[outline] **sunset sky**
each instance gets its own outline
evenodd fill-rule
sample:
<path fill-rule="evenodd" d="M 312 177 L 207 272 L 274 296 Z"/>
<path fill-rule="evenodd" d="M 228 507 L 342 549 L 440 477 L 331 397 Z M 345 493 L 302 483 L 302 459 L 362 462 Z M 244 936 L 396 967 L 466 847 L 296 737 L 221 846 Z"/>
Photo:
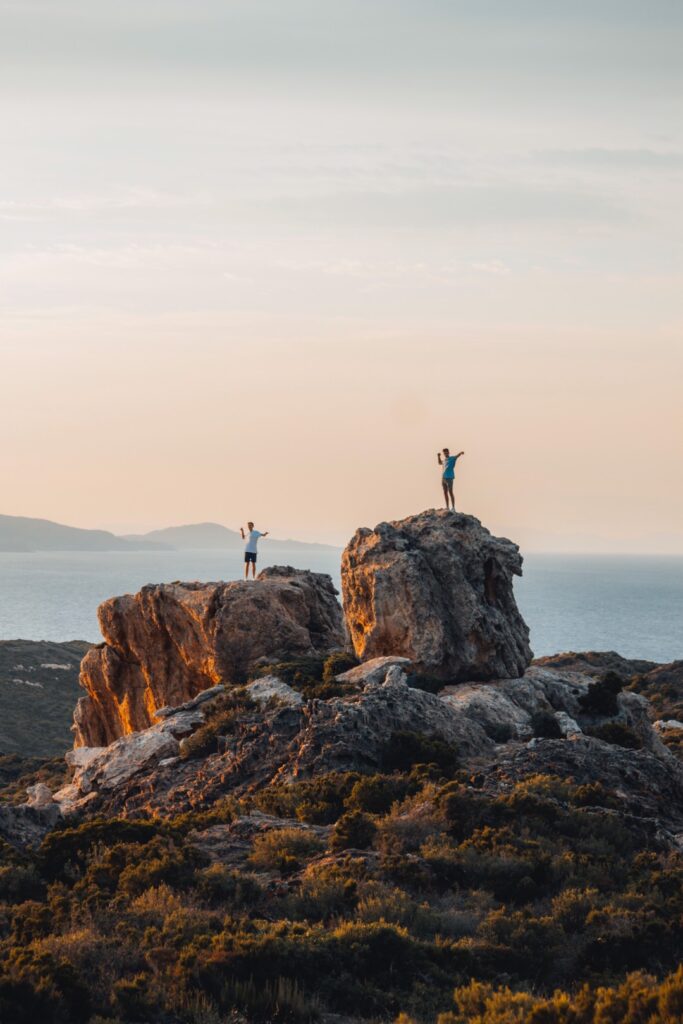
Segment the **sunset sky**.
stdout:
<path fill-rule="evenodd" d="M 683 552 L 683 75 L 680 56 L 683 7 L 679 2 L 454 0 L 0 0 L 0 512 L 125 531 L 213 519 L 235 528 L 248 517 L 278 536 L 343 543 L 356 527 L 410 514 L 440 502 L 437 448 L 466 449 L 456 480 L 456 504 L 531 550 Z"/>

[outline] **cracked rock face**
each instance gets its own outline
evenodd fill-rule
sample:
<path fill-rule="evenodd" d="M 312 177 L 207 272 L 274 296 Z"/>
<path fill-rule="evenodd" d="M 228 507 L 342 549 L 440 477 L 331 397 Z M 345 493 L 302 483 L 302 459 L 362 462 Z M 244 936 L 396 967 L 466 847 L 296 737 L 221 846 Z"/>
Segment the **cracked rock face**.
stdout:
<path fill-rule="evenodd" d="M 379 524 L 374 530 L 359 529 L 345 549 L 342 560 L 342 593 L 347 626 L 357 656 L 362 660 L 389 655 L 401 655 L 410 659 L 417 671 L 452 682 L 521 677 L 532 658 L 528 629 L 516 605 L 512 585 L 513 576 L 522 574 L 522 559 L 517 546 L 507 539 L 494 537 L 476 518 L 444 511 L 428 511 L 401 521 Z"/>
<path fill-rule="evenodd" d="M 150 727 L 159 708 L 179 705 L 215 684 L 244 682 L 257 662 L 277 661 L 292 656 L 327 653 L 345 646 L 344 620 L 330 576 L 286 567 L 272 567 L 262 571 L 256 582 L 180 583 L 145 586 L 138 594 L 112 598 L 101 605 L 97 613 L 105 643 L 91 649 L 83 660 L 80 680 L 88 695 L 80 699 L 74 717 L 75 746 L 106 746 L 122 736 Z"/>

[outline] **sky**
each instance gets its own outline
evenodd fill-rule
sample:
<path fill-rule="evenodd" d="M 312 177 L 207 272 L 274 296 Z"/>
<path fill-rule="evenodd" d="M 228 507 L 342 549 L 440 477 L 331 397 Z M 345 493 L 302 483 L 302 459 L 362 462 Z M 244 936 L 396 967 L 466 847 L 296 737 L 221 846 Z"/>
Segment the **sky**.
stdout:
<path fill-rule="evenodd" d="M 456 478 L 456 505 L 531 550 L 683 553 L 683 193 L 683 7 L 675 1 L 444 0 L 0 0 L 0 477 L 4 484 L 0 511 L 125 532 L 211 520 L 234 528 L 249 518 L 275 535 L 343 543 L 357 527 L 408 515 L 441 502 L 437 449 L 465 450 Z"/>

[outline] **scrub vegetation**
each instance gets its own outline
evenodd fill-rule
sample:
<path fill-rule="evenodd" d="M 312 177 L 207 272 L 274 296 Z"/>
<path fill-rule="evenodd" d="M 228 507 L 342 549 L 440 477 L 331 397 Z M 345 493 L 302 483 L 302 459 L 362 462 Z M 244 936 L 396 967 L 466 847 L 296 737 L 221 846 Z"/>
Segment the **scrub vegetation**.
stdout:
<path fill-rule="evenodd" d="M 619 794 L 546 775 L 530 777 L 495 795 L 457 766 L 455 751 L 415 733 L 390 737 L 380 773 L 335 772 L 266 790 L 179 817 L 83 821 L 52 832 L 33 853 L 0 846 L 0 1020 L 19 1024 L 199 1024 L 323 1020 L 330 1011 L 353 1020 L 495 1024 L 518 1021 L 539 1024 L 672 1024 L 682 1016 L 683 864 L 655 835 L 622 814 Z M 230 856 L 212 859 L 205 829 L 221 830 L 227 836 L 256 811 L 265 826 L 230 848 Z M 239 714 L 238 700 L 220 714 Z"/>

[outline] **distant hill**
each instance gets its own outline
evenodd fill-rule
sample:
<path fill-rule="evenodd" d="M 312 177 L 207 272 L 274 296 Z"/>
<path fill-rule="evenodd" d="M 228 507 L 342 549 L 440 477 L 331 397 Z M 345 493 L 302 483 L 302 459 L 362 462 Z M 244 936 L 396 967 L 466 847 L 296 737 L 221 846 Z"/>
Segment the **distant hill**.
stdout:
<path fill-rule="evenodd" d="M 21 552 L 44 551 L 89 551 L 144 550 L 161 549 L 168 546 L 151 540 L 141 539 L 127 539 L 117 536 L 109 531 L 84 529 L 67 526 L 43 519 L 18 516 L 0 515 L 0 551 Z"/>
<path fill-rule="evenodd" d="M 18 516 L 0 515 L 0 552 L 78 551 L 155 550 L 239 550 L 243 543 L 240 532 L 212 522 L 184 525 L 155 530 L 146 533 L 120 536 L 105 530 L 81 529 L 60 524 L 49 520 Z M 329 545 L 269 537 L 267 541 L 269 551 L 274 555 L 287 551 L 336 551 L 340 549 Z"/>
<path fill-rule="evenodd" d="M 154 530 L 144 534 L 125 535 L 124 540 L 137 543 L 148 541 L 166 545 L 175 549 L 237 549 L 243 543 L 238 531 L 231 530 L 217 523 L 206 522 L 165 528 Z"/>
<path fill-rule="evenodd" d="M 187 549 L 236 550 L 241 548 L 243 541 L 239 532 L 216 523 L 206 522 L 159 529 L 140 535 L 125 535 L 125 540 L 139 544 L 151 542 L 181 550 Z M 321 544 L 279 539 L 269 536 L 267 540 L 268 550 L 275 554 L 282 549 L 296 549 L 339 550 L 332 546 Z"/>

